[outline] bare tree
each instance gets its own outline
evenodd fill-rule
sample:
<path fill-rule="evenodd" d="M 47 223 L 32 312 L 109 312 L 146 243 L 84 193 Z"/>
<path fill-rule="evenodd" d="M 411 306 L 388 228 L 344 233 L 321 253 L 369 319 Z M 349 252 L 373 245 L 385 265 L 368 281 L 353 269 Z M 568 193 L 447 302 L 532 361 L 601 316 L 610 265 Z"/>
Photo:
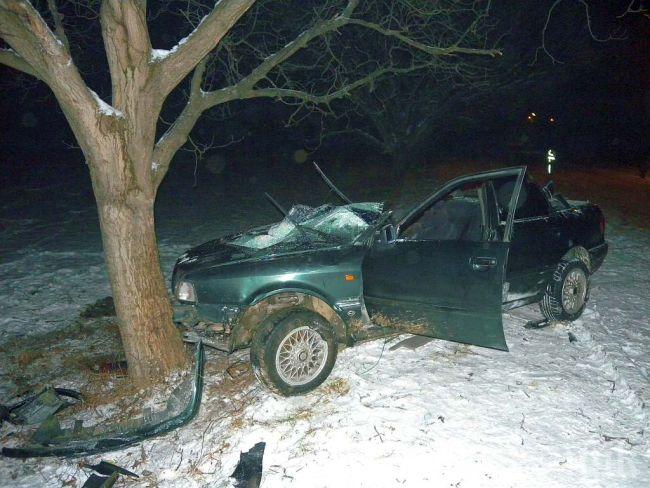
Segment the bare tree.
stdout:
<path fill-rule="evenodd" d="M 245 24 L 253 27 L 242 45 L 257 55 L 243 65 L 231 44 L 221 42 L 256 3 L 262 6 L 254 15 L 262 15 L 271 3 L 252 0 L 221 0 L 208 10 L 189 34 L 169 50 L 152 49 L 145 0 L 103 0 L 98 13 L 112 89 L 111 103 L 105 102 L 88 86 L 71 55 L 71 44 L 64 20 L 53 0 L 37 5 L 48 19 L 29 0 L 0 0 L 0 37 L 10 47 L 0 50 L 0 63 L 32 75 L 48 85 L 59 103 L 86 158 L 96 198 L 109 277 L 115 300 L 121 335 L 132 380 L 141 384 L 155 382 L 173 369 L 183 366 L 185 358 L 180 336 L 172 322 L 172 310 L 159 262 L 153 211 L 156 194 L 175 153 L 187 142 L 190 132 L 202 113 L 211 108 L 236 100 L 265 97 L 323 105 L 347 95 L 354 89 L 373 82 L 395 68 L 379 63 L 363 70 L 357 78 L 339 77 L 327 56 L 311 60 L 310 68 L 322 67 L 327 86 L 316 84 L 309 90 L 298 88 L 288 76 L 290 63 L 304 48 L 317 40 L 325 42 L 345 27 L 372 31 L 432 57 L 467 55 L 495 55 L 496 51 L 480 46 L 467 46 L 462 38 L 443 37 L 434 43 L 422 42 L 415 33 L 387 24 L 364 20 L 360 0 L 314 2 L 311 8 L 315 15 L 288 43 L 255 44 L 255 17 L 248 17 Z M 168 96 L 192 72 L 185 107 L 161 137 L 157 138 L 158 117 Z M 216 47 L 231 64 L 227 72 L 216 65 L 216 74 L 222 73 L 220 86 L 202 89 L 209 54 Z M 188 23 L 201 7 L 199 2 L 187 1 Z M 291 10 L 285 10 L 286 24 L 291 24 Z M 269 48 L 275 49 L 271 54 L 261 55 Z"/>

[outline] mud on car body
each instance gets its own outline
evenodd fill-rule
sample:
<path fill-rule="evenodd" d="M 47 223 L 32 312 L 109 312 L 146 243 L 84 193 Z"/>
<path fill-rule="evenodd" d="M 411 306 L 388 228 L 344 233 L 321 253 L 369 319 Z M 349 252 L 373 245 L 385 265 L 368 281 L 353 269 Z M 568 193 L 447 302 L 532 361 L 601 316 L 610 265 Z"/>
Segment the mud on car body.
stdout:
<path fill-rule="evenodd" d="M 389 333 L 405 332 L 493 348 L 507 350 L 502 323 L 502 311 L 535 302 L 548 320 L 574 320 L 581 315 L 589 296 L 589 276 L 601 266 L 607 252 L 602 211 L 594 204 L 566 200 L 549 185 L 542 190 L 526 176 L 526 167 L 515 167 L 460 177 L 448 182 L 399 221 L 379 203 L 350 203 L 340 206 L 324 205 L 316 209 L 296 204 L 279 223 L 211 241 L 186 251 L 177 261 L 172 278 L 176 320 L 190 336 L 202 336 L 207 343 L 228 352 L 249 347 L 255 375 L 270 389 L 284 395 L 300 394 L 318 386 L 332 370 L 340 344 L 348 346 Z"/>

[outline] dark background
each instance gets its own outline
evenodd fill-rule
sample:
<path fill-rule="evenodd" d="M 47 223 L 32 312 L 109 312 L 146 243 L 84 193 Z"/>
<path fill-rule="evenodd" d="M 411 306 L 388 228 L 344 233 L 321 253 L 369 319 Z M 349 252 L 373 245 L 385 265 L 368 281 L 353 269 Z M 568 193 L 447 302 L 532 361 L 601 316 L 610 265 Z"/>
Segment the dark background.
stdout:
<path fill-rule="evenodd" d="M 504 56 L 494 61 L 505 69 L 517 65 L 517 79 L 502 78 L 481 96 L 443 114 L 442 129 L 434 143 L 424 145 L 417 165 L 433 165 L 458 159 L 501 161 L 505 164 L 543 164 L 543 152 L 551 146 L 558 155 L 558 164 L 624 168 L 635 168 L 648 163 L 648 140 L 650 31 L 648 18 L 637 14 L 617 19 L 625 2 L 599 2 L 590 10 L 593 31 L 601 37 L 612 31 L 623 34 L 621 39 L 599 42 L 590 37 L 584 13 L 578 2 L 566 1 L 555 10 L 547 29 L 548 48 L 559 63 L 538 50 L 550 2 L 520 2 L 494 1 L 491 14 L 499 23 L 497 30 Z M 228 117 L 203 117 L 192 134 L 198 140 L 209 140 L 212 133 L 218 133 L 220 142 L 233 142 L 228 146 L 207 152 L 205 158 L 216 155 L 226 163 L 220 177 L 245 181 L 254 189 L 258 181 L 307 171 L 294 161 L 294 151 L 304 149 L 342 180 L 352 167 L 371 171 L 380 169 L 386 157 L 356 138 L 345 135 L 319 140 L 321 117 L 308 116 L 300 124 L 286 125 L 293 109 L 279 102 L 255 100 L 233 103 Z M 6 67 L 0 65 L 0 182 L 3 198 L 10 199 L 22 189 L 64 183 L 92 202 L 90 184 L 83 158 L 64 117 L 47 86 Z M 109 85 L 100 43 L 95 43 L 75 57 L 91 87 L 108 99 Z M 190 153 L 180 151 L 167 179 L 188 187 L 198 186 L 206 175 L 203 160 L 197 164 Z M 162 20 L 151 28 L 154 46 L 168 47 L 186 33 L 170 20 L 167 26 Z M 532 111 L 538 116 L 532 123 L 526 119 Z"/>

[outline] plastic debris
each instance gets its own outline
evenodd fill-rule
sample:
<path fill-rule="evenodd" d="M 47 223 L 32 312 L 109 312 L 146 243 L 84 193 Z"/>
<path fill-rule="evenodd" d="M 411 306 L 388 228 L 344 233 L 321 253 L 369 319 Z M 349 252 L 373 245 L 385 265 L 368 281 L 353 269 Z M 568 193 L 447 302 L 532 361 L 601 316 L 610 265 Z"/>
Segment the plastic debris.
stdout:
<path fill-rule="evenodd" d="M 95 474 L 91 474 L 91 475 L 82 486 L 82 488 L 109 488 L 113 486 L 116 482 L 119 476 L 118 472 L 114 472 L 111 476 L 102 476 Z"/>
<path fill-rule="evenodd" d="M 4 413 L 2 417 L 3 419 L 15 424 L 35 425 L 43 422 L 56 413 L 69 406 L 82 401 L 81 395 L 78 391 L 62 388 L 54 388 L 48 387 L 12 406 L 6 406 L 2 407 Z M 73 399 L 75 401 L 67 401 L 65 397 Z"/>
<path fill-rule="evenodd" d="M 265 442 L 259 442 L 248 451 L 240 453 L 240 459 L 234 471 L 230 477 L 235 479 L 235 488 L 257 488 L 260 486 L 263 464 L 263 456 L 265 448 Z"/>
<path fill-rule="evenodd" d="M 114 464 L 107 461 L 101 460 L 98 464 L 92 465 L 84 463 L 80 464 L 85 468 L 92 469 L 101 475 L 108 476 L 116 473 L 136 478 L 140 476 L 120 466 Z"/>
<path fill-rule="evenodd" d="M 18 447 L 3 447 L 2 455 L 15 458 L 44 457 L 48 456 L 71 457 L 78 455 L 87 455 L 120 449 L 140 442 L 151 437 L 164 434 L 188 423 L 196 416 L 200 405 L 203 387 L 203 374 L 204 352 L 203 344 L 199 341 L 196 352 L 194 376 L 175 389 L 170 396 L 164 410 L 155 412 L 145 409 L 142 416 L 122 423 L 105 425 L 100 424 L 84 428 L 82 421 L 75 421 L 72 428 L 62 429 L 57 419 L 51 416 L 41 425 L 32 438 L 32 444 Z M 190 397 L 189 401 L 183 408 L 183 398 Z"/>

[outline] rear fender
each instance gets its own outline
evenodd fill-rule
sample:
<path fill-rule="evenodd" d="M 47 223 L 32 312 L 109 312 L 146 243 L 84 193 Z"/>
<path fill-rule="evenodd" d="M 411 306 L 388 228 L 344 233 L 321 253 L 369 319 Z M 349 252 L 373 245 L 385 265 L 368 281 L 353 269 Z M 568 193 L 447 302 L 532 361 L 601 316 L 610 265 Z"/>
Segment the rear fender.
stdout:
<path fill-rule="evenodd" d="M 590 273 L 592 272 L 591 262 L 589 252 L 584 247 L 580 246 L 575 246 L 568 251 L 562 258 L 562 260 L 579 260 L 583 262 L 587 268 Z"/>

